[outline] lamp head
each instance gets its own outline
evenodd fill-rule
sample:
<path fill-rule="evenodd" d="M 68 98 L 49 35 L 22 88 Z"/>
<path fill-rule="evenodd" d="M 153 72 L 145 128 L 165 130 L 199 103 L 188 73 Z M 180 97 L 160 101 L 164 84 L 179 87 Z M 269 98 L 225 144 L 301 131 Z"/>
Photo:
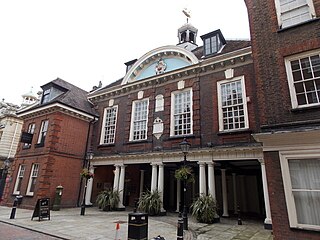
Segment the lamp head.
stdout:
<path fill-rule="evenodd" d="M 185 137 L 184 140 L 179 144 L 181 148 L 181 151 L 185 154 L 187 154 L 189 150 L 190 146 L 190 145 L 187 141 Z"/>

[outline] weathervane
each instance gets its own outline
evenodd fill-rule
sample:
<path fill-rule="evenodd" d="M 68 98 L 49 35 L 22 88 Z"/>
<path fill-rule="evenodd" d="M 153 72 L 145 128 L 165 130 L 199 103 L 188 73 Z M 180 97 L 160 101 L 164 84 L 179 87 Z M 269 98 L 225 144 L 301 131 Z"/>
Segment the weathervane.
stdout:
<path fill-rule="evenodd" d="M 188 23 L 189 18 L 191 18 L 191 14 L 190 10 L 189 10 L 186 8 L 185 7 L 182 11 L 187 18 L 187 23 Z"/>

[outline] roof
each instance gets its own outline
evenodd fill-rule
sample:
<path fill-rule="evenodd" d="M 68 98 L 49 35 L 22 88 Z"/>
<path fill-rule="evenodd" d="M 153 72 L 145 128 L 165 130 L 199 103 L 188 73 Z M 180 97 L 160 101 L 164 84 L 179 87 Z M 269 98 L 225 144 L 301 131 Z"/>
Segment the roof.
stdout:
<path fill-rule="evenodd" d="M 32 107 L 27 109 L 24 111 L 18 112 L 20 113 L 32 110 L 34 110 L 40 107 L 49 105 L 55 103 L 60 103 L 67 106 L 72 108 L 94 116 L 98 116 L 97 112 L 94 110 L 93 105 L 88 101 L 87 96 L 88 92 L 66 81 L 59 78 L 58 78 L 40 87 L 44 88 L 50 85 L 63 91 L 63 93 L 59 95 L 50 101 L 44 104 L 40 102 Z"/>

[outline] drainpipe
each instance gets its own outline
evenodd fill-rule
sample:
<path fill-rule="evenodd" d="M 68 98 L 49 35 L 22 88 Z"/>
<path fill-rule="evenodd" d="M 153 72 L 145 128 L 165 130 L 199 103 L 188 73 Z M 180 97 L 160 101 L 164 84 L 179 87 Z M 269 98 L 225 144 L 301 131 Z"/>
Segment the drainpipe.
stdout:
<path fill-rule="evenodd" d="M 86 156 L 88 148 L 89 142 L 89 138 L 91 130 L 91 127 L 93 123 L 97 120 L 95 116 L 89 123 L 89 127 L 88 129 L 86 142 L 85 151 L 83 158 L 83 164 L 82 168 L 84 168 L 87 161 Z M 77 201 L 77 207 L 80 207 L 80 203 L 81 191 L 83 183 L 82 178 L 80 178 L 80 185 Z"/>

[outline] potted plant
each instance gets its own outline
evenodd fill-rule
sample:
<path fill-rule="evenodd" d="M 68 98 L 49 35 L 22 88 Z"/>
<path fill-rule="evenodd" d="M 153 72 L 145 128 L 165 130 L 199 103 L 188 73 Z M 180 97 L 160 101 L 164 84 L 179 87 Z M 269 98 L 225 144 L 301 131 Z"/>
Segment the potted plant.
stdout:
<path fill-rule="evenodd" d="M 151 191 L 147 190 L 146 192 L 143 192 L 138 202 L 138 210 L 148 213 L 150 215 L 159 215 L 160 213 L 162 201 L 161 200 L 159 192 L 157 190 Z"/>
<path fill-rule="evenodd" d="M 96 200 L 96 203 L 101 210 L 107 211 L 116 209 L 120 200 L 119 193 L 118 191 L 114 191 L 111 189 L 106 189 L 108 190 L 104 190 L 99 193 Z"/>
<path fill-rule="evenodd" d="M 181 167 L 175 171 L 175 178 L 181 180 L 188 182 L 186 183 L 194 182 L 194 177 L 192 168 L 188 166 L 183 166 Z"/>
<path fill-rule="evenodd" d="M 210 223 L 219 222 L 219 217 L 217 214 L 217 204 L 215 199 L 210 195 L 207 195 L 203 194 L 200 196 L 192 203 L 191 208 L 191 214 L 196 217 L 197 221 L 203 223 Z"/>

